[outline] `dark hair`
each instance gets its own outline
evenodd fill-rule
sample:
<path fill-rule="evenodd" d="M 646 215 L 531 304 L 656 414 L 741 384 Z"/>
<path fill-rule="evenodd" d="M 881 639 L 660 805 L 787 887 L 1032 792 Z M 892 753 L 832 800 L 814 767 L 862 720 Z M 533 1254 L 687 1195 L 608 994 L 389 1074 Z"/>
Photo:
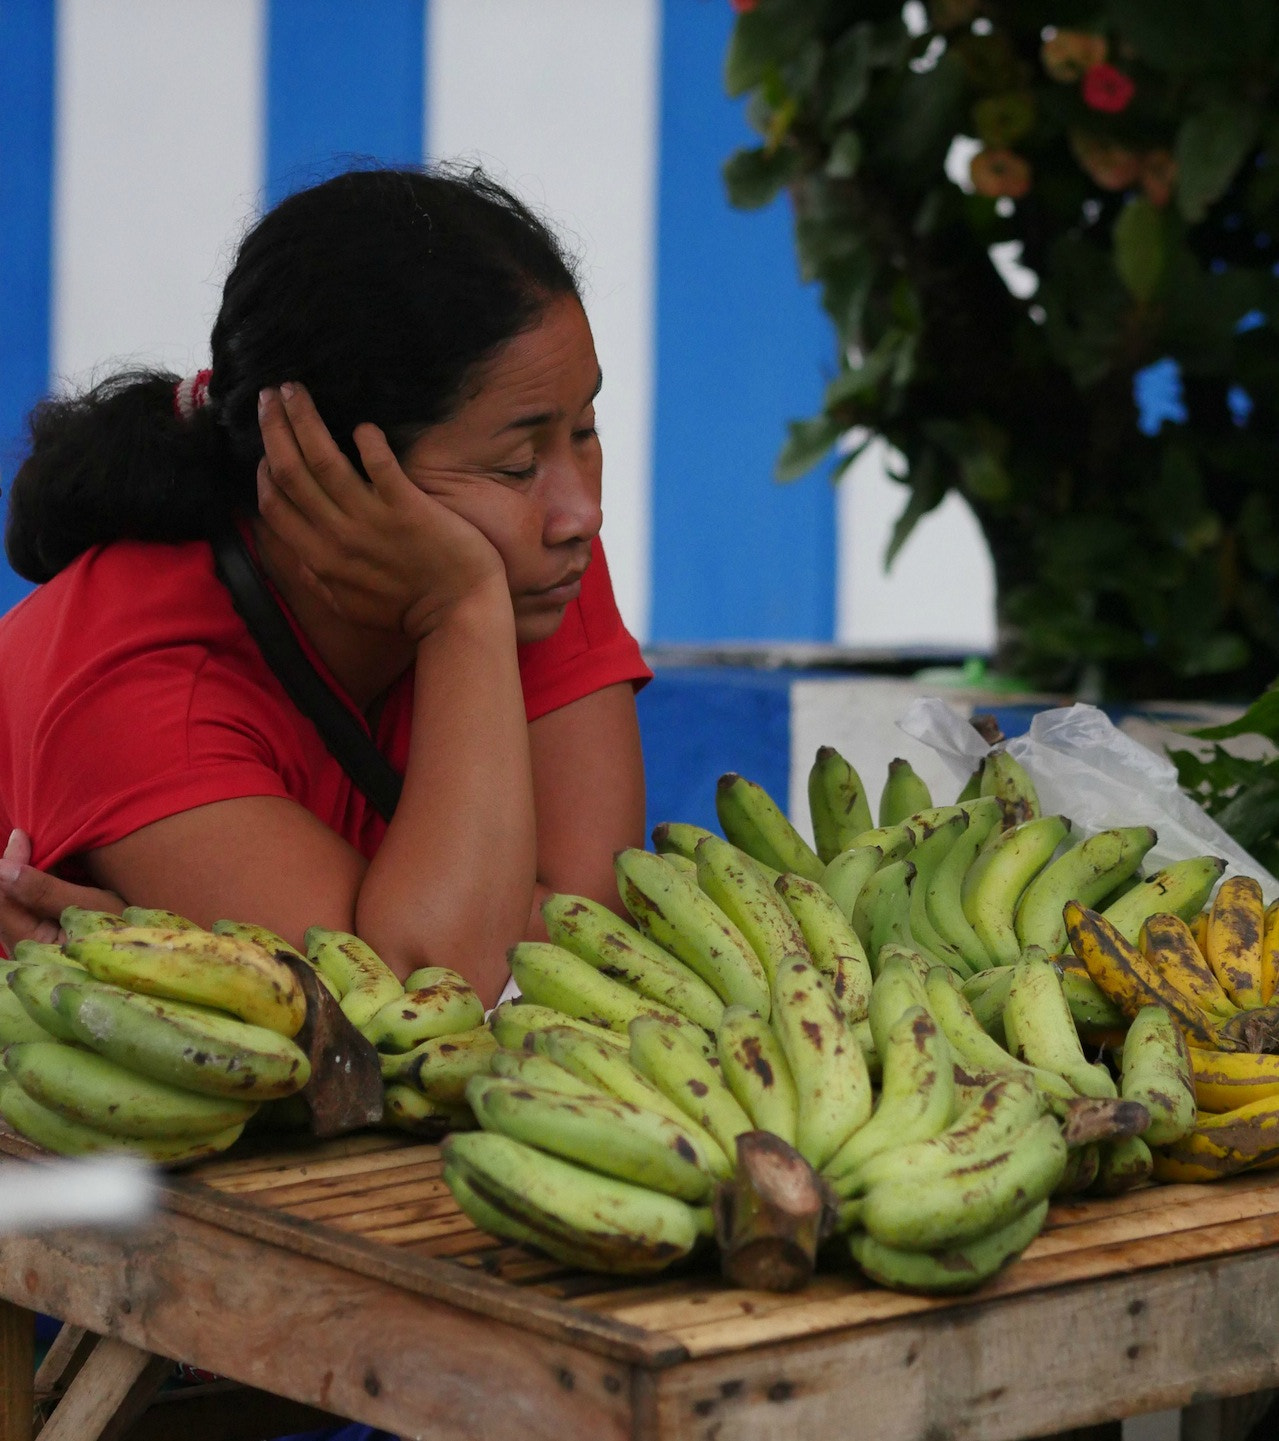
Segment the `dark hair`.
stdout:
<path fill-rule="evenodd" d="M 534 324 L 551 296 L 580 295 L 571 263 L 547 225 L 479 169 L 354 169 L 283 200 L 248 232 L 226 281 L 212 336 L 209 402 L 186 421 L 174 414 L 174 374 L 138 371 L 116 375 L 79 396 L 42 401 L 29 418 L 31 450 L 12 482 L 4 545 L 13 570 L 33 581 L 46 581 L 91 545 L 124 538 L 177 542 L 209 536 L 229 515 L 256 509 L 255 470 L 263 449 L 256 419 L 259 390 L 292 379 L 306 384 L 335 439 L 355 461 L 351 432 L 363 420 L 381 425 L 397 452 L 457 407 L 473 370 L 509 339 Z"/>

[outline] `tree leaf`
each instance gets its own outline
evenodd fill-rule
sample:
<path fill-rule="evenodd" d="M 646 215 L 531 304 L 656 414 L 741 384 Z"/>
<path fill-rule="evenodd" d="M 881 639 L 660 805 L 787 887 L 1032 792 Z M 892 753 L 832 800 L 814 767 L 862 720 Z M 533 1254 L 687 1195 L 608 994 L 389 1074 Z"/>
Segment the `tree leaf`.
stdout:
<path fill-rule="evenodd" d="M 884 557 L 884 571 L 889 570 L 920 519 L 934 509 L 945 495 L 946 487 L 941 477 L 935 448 L 927 447 L 918 459 L 912 462 L 904 483 L 909 484 L 911 493 L 906 505 L 895 522 Z"/>
<path fill-rule="evenodd" d="M 788 437 L 775 463 L 774 477 L 780 482 L 791 482 L 805 475 L 821 461 L 843 432 L 843 427 L 831 416 L 824 414 L 810 419 L 790 422 L 787 427 Z"/>
<path fill-rule="evenodd" d="M 829 57 L 830 85 L 825 117 L 828 124 L 837 124 L 853 114 L 862 104 L 869 90 L 874 39 L 873 26 L 867 21 L 853 26 L 831 46 Z"/>
<path fill-rule="evenodd" d="M 1259 734 L 1279 744 L 1279 689 L 1273 689 L 1265 692 L 1245 710 L 1243 714 L 1234 721 L 1222 725 L 1202 728 L 1190 733 L 1200 739 L 1220 740 L 1246 734 Z"/>
<path fill-rule="evenodd" d="M 1192 224 L 1202 220 L 1209 206 L 1224 194 L 1257 137 L 1262 116 L 1258 107 L 1244 100 L 1222 98 L 1212 102 L 1183 121 L 1177 134 L 1175 153 L 1178 169 L 1176 200 L 1180 213 Z"/>
<path fill-rule="evenodd" d="M 733 206 L 744 209 L 758 209 L 770 203 L 798 172 L 800 163 L 798 155 L 792 146 L 784 145 L 771 152 L 767 147 L 737 151 L 724 165 L 722 173 L 729 200 Z"/>
<path fill-rule="evenodd" d="M 1127 289 L 1140 302 L 1149 301 L 1157 289 L 1163 271 L 1164 259 L 1164 217 L 1162 211 L 1142 195 L 1128 201 L 1115 223 L 1112 235 L 1116 268 Z"/>
<path fill-rule="evenodd" d="M 788 4 L 763 8 L 740 15 L 733 29 L 725 61 L 724 86 L 729 96 L 737 97 L 763 83 L 769 74 L 797 56 L 807 41 L 814 37 L 822 6 L 816 0 L 788 0 Z"/>
<path fill-rule="evenodd" d="M 838 178 L 851 178 L 856 172 L 860 164 L 863 150 L 861 138 L 855 130 L 845 129 L 837 137 L 831 147 L 825 169 L 827 175 Z"/>

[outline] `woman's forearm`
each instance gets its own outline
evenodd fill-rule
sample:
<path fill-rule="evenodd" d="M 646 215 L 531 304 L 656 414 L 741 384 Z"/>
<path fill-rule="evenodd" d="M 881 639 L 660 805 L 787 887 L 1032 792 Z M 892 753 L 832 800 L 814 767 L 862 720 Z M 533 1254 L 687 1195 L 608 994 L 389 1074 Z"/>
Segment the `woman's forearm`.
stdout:
<path fill-rule="evenodd" d="M 417 648 L 411 745 L 400 802 L 381 846 L 366 872 L 356 903 L 356 929 L 401 975 L 420 965 L 441 964 L 460 970 L 491 1004 L 506 979 L 506 952 L 528 927 L 536 867 L 536 832 L 529 744 L 509 595 L 501 584 L 481 589 L 455 605 Z"/>

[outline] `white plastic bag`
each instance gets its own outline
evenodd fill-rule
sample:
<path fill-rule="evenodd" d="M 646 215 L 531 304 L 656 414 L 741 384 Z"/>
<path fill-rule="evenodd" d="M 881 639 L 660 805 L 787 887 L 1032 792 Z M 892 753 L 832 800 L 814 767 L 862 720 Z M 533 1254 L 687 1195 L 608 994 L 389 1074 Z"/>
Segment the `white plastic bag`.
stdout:
<path fill-rule="evenodd" d="M 1027 734 L 1007 741 L 1006 749 L 1025 767 L 1037 789 L 1043 813 L 1069 816 L 1076 835 L 1085 836 L 1115 826 L 1148 824 L 1157 831 L 1158 841 L 1145 860 L 1145 870 L 1197 855 L 1214 854 L 1227 860 L 1226 874 L 1247 874 L 1259 880 L 1267 903 L 1279 896 L 1279 882 L 1180 788 L 1174 763 L 1121 732 L 1098 707 L 1077 704 L 1036 713 Z M 941 698 L 921 698 L 912 703 L 897 723 L 902 731 L 934 749 L 961 787 L 990 748 L 975 729 Z"/>

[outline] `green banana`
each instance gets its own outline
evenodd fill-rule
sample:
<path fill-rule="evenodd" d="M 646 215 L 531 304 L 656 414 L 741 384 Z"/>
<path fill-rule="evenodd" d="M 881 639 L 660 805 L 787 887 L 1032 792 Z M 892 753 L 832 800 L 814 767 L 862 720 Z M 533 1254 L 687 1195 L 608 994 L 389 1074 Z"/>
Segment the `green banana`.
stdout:
<path fill-rule="evenodd" d="M 827 865 L 860 835 L 873 827 L 872 813 L 863 782 L 853 766 L 833 747 L 823 746 L 818 749 L 808 777 L 807 787 L 811 821 L 818 857 Z"/>
<path fill-rule="evenodd" d="M 684 1106 L 672 1099 L 633 1065 L 628 1052 L 594 1042 L 565 1028 L 551 1027 L 535 1036 L 535 1051 L 563 1068 L 577 1079 L 616 1099 L 663 1116 L 669 1121 L 684 1127 L 708 1161 L 715 1176 L 725 1178 L 732 1174 L 733 1163 L 710 1131 L 693 1120 Z"/>
<path fill-rule="evenodd" d="M 159 998 L 218 1008 L 244 1020 L 291 1038 L 301 1028 L 307 1010 L 300 982 L 288 966 L 252 942 L 199 930 L 122 927 L 101 931 L 66 943 L 65 952 L 83 965 L 95 979 Z"/>
<path fill-rule="evenodd" d="M 1015 967 L 992 967 L 977 972 L 962 983 L 961 989 L 983 1029 L 1008 1050 L 1007 1039 L 1004 1027 L 1003 1013 Z"/>
<path fill-rule="evenodd" d="M 918 953 L 899 947 L 887 947 L 881 954 L 881 969 L 875 980 L 869 1003 L 868 1019 L 875 1049 L 881 1060 L 886 1053 L 892 1031 L 906 1013 L 914 1007 L 929 1009 L 925 984 L 926 966 L 921 969 L 917 962 Z"/>
<path fill-rule="evenodd" d="M 808 958 L 808 950 L 800 926 L 761 868 L 746 854 L 730 843 L 712 835 L 697 843 L 695 860 L 698 885 L 741 932 L 759 960 L 770 986 L 779 968 L 792 957 Z"/>
<path fill-rule="evenodd" d="M 1125 1030 L 1129 1023 L 1128 1017 L 1096 984 L 1081 961 L 1068 951 L 1054 958 L 1065 996 L 1077 1029 L 1083 1033 Z"/>
<path fill-rule="evenodd" d="M 1057 971 L 1041 950 L 1036 956 L 1029 951 L 1014 966 L 1003 1013 L 1004 1029 L 1010 1052 L 1034 1067 L 1052 1071 L 1063 1077 L 1078 1094 L 1098 1098 L 1114 1098 L 1119 1094 L 1107 1068 L 1087 1061 Z"/>
<path fill-rule="evenodd" d="M 378 1051 L 402 1054 L 438 1037 L 469 1031 L 484 1024 L 484 1007 L 473 987 L 457 972 L 448 968 L 436 967 L 419 976 L 420 984 L 385 1004 L 358 1028 Z"/>
<path fill-rule="evenodd" d="M 767 1014 L 769 1002 L 768 983 L 762 964 L 744 935 L 699 888 L 695 881 L 675 871 L 662 856 L 631 847 L 617 853 L 614 863 L 620 897 L 637 925 L 651 940 L 681 961 L 711 987 L 725 1004 L 740 1003 Z"/>
<path fill-rule="evenodd" d="M 625 1056 L 629 1044 L 628 1039 L 607 1028 L 573 1018 L 548 1006 L 536 1005 L 520 999 L 501 1003 L 488 1015 L 488 1025 L 499 1045 L 512 1050 L 531 1049 L 537 1034 L 549 1027 L 569 1027 L 616 1050 Z"/>
<path fill-rule="evenodd" d="M 820 884 L 831 896 L 847 920 L 852 921 L 858 898 L 865 884 L 887 859 L 884 850 L 877 846 L 853 846 L 840 853 L 825 867 Z"/>
<path fill-rule="evenodd" d="M 1149 1182 L 1153 1176 L 1154 1162 L 1148 1143 L 1140 1136 L 1130 1136 L 1098 1143 L 1100 1163 L 1097 1176 L 1089 1189 L 1089 1194 L 1108 1196 L 1119 1195 Z"/>
<path fill-rule="evenodd" d="M 54 986 L 49 998 L 74 1040 L 122 1066 L 159 1081 L 202 1094 L 252 1100 L 276 1099 L 301 1090 L 311 1075 L 308 1057 L 292 1040 L 275 1031 L 197 1007 L 135 993 L 105 983 L 65 981 Z"/>
<path fill-rule="evenodd" d="M 511 1212 L 543 1234 L 536 1245 L 570 1264 L 580 1264 L 584 1255 L 596 1258 L 594 1267 L 622 1274 L 648 1274 L 659 1271 L 688 1255 L 708 1233 L 709 1215 L 678 1199 L 613 1177 L 604 1176 L 501 1135 L 483 1130 L 449 1136 L 442 1145 L 446 1183 L 460 1174 L 470 1188 L 488 1202 L 493 1212 Z"/>
<path fill-rule="evenodd" d="M 1189 923 L 1202 910 L 1227 864 L 1221 857 L 1199 856 L 1170 863 L 1142 881 L 1106 907 L 1100 914 L 1131 943 L 1136 944 L 1144 921 L 1152 914 L 1173 913 Z"/>
<path fill-rule="evenodd" d="M 672 869 L 688 876 L 696 882 L 697 870 L 695 861 L 673 852 L 664 854 L 662 858 Z"/>
<path fill-rule="evenodd" d="M 717 1028 L 725 1003 L 700 976 L 599 902 L 580 896 L 553 894 L 544 902 L 541 911 L 550 940 L 646 998 L 670 1007 L 711 1033 Z"/>
<path fill-rule="evenodd" d="M 582 1080 L 547 1056 L 536 1052 L 510 1051 L 499 1047 L 489 1056 L 489 1069 L 493 1075 L 550 1090 L 557 1090 L 566 1095 L 585 1096 L 596 1096 L 609 1094 L 599 1086 Z"/>
<path fill-rule="evenodd" d="M 307 959 L 336 989 L 340 1009 L 357 1029 L 372 1018 L 381 1008 L 404 994 L 404 985 L 387 964 L 367 944 L 354 934 L 313 925 L 305 932 L 304 945 Z"/>
<path fill-rule="evenodd" d="M 890 943 L 916 948 L 916 942 L 910 927 L 910 900 L 916 872 L 912 863 L 903 859 L 885 864 L 870 877 L 859 894 L 851 919 L 852 926 L 864 945 L 873 974 L 878 972 L 878 955 L 883 946 Z"/>
<path fill-rule="evenodd" d="M 890 826 L 876 827 L 857 836 L 849 848 L 858 850 L 876 846 L 881 851 L 883 864 L 900 859 L 915 842 L 915 834 L 907 820 Z"/>
<path fill-rule="evenodd" d="M 68 1119 L 31 1098 L 16 1081 L 6 1077 L 0 1084 L 0 1115 L 16 1132 L 45 1149 L 60 1155 L 75 1156 L 105 1153 L 122 1153 L 139 1155 L 160 1165 L 175 1165 L 197 1161 L 223 1152 L 238 1139 L 244 1128 L 243 1122 L 211 1134 L 170 1138 L 117 1136 Z"/>
<path fill-rule="evenodd" d="M 954 1102 L 954 1070 L 950 1049 L 943 1034 L 923 1006 L 914 1005 L 901 1014 L 889 1030 L 881 1056 L 882 1078 L 880 1095 L 871 1117 L 845 1141 L 823 1169 L 829 1179 L 851 1174 L 878 1152 L 934 1137 L 949 1126 Z"/>
<path fill-rule="evenodd" d="M 653 848 L 657 853 L 668 856 L 677 855 L 689 861 L 696 861 L 695 848 L 698 842 L 713 833 L 706 828 L 688 823 L 667 822 L 656 825 L 651 834 Z"/>
<path fill-rule="evenodd" d="M 196 1094 L 133 1072 L 89 1050 L 51 1040 L 10 1044 L 3 1053 L 6 1071 L 31 1098 L 67 1120 L 116 1136 L 194 1139 L 244 1124 L 258 1107 L 254 1102 Z"/>
<path fill-rule="evenodd" d="M 1091 909 L 1130 876 L 1134 874 L 1158 837 L 1150 826 L 1130 826 L 1102 830 L 1066 850 L 1062 855 L 1048 864 L 1027 886 L 1018 904 L 1014 920 L 1015 933 L 1022 946 L 1037 945 L 1053 956 L 1069 948 L 1062 912 L 1065 903 L 1072 899 Z"/>
<path fill-rule="evenodd" d="M 798 924 L 810 959 L 827 981 L 838 1004 L 851 1024 L 863 1019 L 867 1014 L 873 978 L 865 949 L 846 915 L 823 886 L 793 873 L 786 873 L 778 878 L 774 888 Z"/>
<path fill-rule="evenodd" d="M 795 1146 L 799 1104 L 795 1083 L 783 1050 L 769 1023 L 747 1007 L 731 1006 L 726 1008 L 717 1038 L 717 1050 L 720 1070 L 729 1089 L 758 1129 L 769 1131 Z"/>
<path fill-rule="evenodd" d="M 961 890 L 961 903 L 965 915 L 994 964 L 1014 964 L 1022 951 L 1014 926 L 1014 913 L 1023 891 L 1050 860 L 1062 839 L 1069 833 L 1071 822 L 1063 816 L 1044 816 L 1007 830 L 971 864 Z"/>
<path fill-rule="evenodd" d="M 467 1105 L 438 1102 L 405 1082 L 394 1082 L 385 1086 L 382 1125 L 429 1140 L 436 1140 L 450 1132 L 472 1128 L 476 1122 Z"/>
<path fill-rule="evenodd" d="M 7 979 L 8 988 L 17 999 L 31 1020 L 52 1038 L 68 1042 L 76 1039 L 68 1023 L 53 1002 L 52 993 L 59 984 L 68 981 L 90 981 L 88 973 L 73 966 L 55 961 L 38 961 L 18 966 L 9 971 Z"/>
<path fill-rule="evenodd" d="M 889 762 L 886 779 L 878 802 L 877 822 L 880 827 L 898 824 L 933 804 L 929 788 L 906 758 L 896 757 Z"/>
<path fill-rule="evenodd" d="M 322 984 L 336 1000 L 341 998 L 338 987 L 299 950 L 270 928 L 257 924 L 227 919 L 215 920 L 211 929 L 214 934 L 230 936 L 253 942 L 277 958 L 285 962 L 301 960 L 308 963 Z M 129 914 L 129 907 L 124 914 Z"/>
<path fill-rule="evenodd" d="M 120 929 L 128 925 L 121 915 L 112 912 L 69 905 L 61 911 L 59 921 L 60 927 L 67 940 L 77 940 L 107 929 Z"/>
<path fill-rule="evenodd" d="M 34 962 L 50 962 L 75 968 L 81 972 L 82 976 L 88 976 L 84 967 L 66 954 L 60 944 L 25 939 L 16 943 L 13 953 L 13 962 L 24 965 Z"/>
<path fill-rule="evenodd" d="M 860 1220 L 866 1231 L 881 1243 L 907 1250 L 922 1251 L 963 1244 L 1013 1222 L 1028 1209 L 1047 1199 L 1060 1181 L 1067 1163 L 1067 1147 L 1056 1119 L 1046 1115 L 1008 1136 L 1000 1145 L 954 1165 L 949 1171 L 928 1179 L 872 1185 L 862 1200 Z"/>
<path fill-rule="evenodd" d="M 754 1128 L 752 1120 L 732 1094 L 719 1071 L 685 1035 L 654 1017 L 639 1017 L 630 1024 L 630 1058 L 636 1069 L 689 1117 L 709 1132 L 730 1161 L 736 1158 L 736 1136 Z"/>
<path fill-rule="evenodd" d="M 1053 1198 L 1066 1198 L 1086 1193 L 1096 1180 L 1100 1169 L 1100 1145 L 1097 1141 L 1070 1148 L 1065 1171 L 1053 1193 Z"/>
<path fill-rule="evenodd" d="M 466 1099 L 482 1128 L 508 1137 L 592 1170 L 691 1202 L 708 1201 L 715 1183 L 705 1157 L 698 1152 L 684 1127 L 676 1126 L 660 1115 L 608 1097 L 572 1096 L 489 1075 L 475 1075 L 467 1086 Z"/>
<path fill-rule="evenodd" d="M 1039 818 L 1041 813 L 1037 792 L 1032 780 L 1024 766 L 1004 748 L 988 752 L 981 770 L 979 793 L 983 797 L 992 796 L 999 801 L 1003 817 L 1003 828 L 1008 829 Z"/>
<path fill-rule="evenodd" d="M 19 1042 L 50 1040 L 53 1035 L 33 1017 L 8 983 L 0 987 L 0 1047 Z"/>
<path fill-rule="evenodd" d="M 761 786 L 734 773 L 727 773 L 718 779 L 715 799 L 716 811 L 725 837 L 753 858 L 777 872 L 794 872 L 820 881 L 824 866 L 817 854 L 806 842 L 776 803 Z"/>
<path fill-rule="evenodd" d="M 125 906 L 120 918 L 126 926 L 179 930 L 199 930 L 204 929 L 195 922 L 173 911 L 162 908 L 134 906 Z"/>
<path fill-rule="evenodd" d="M 865 1057 L 821 973 L 809 961 L 793 960 L 781 967 L 774 982 L 771 1020 L 794 1079 L 798 1103 L 795 1147 L 815 1169 L 821 1169 L 853 1132 L 866 1122 L 872 1107 L 872 1089 Z"/>
<path fill-rule="evenodd" d="M 466 1086 L 472 1076 L 486 1072 L 499 1047 L 489 1028 L 481 1025 L 469 1030 L 441 1035 L 427 1040 L 405 1054 L 381 1056 L 381 1074 L 387 1084 L 407 1083 L 432 1100 L 443 1105 L 460 1105 L 464 1102 Z"/>
<path fill-rule="evenodd" d="M 636 1016 L 651 1016 L 686 1032 L 703 1050 L 712 1046 L 704 1030 L 670 1007 L 647 999 L 623 984 L 610 978 L 571 952 L 547 942 L 521 941 L 511 948 L 508 957 L 513 979 L 529 1002 L 557 1010 L 566 1015 L 622 1033 Z"/>
<path fill-rule="evenodd" d="M 934 926 L 928 910 L 927 895 L 939 866 L 970 824 L 969 814 L 955 807 L 952 814 L 936 825 L 920 825 L 917 829 L 920 838 L 903 858 L 915 866 L 916 875 L 910 889 L 909 923 L 915 942 L 938 961 L 947 964 L 961 976 L 967 976 L 972 970 L 961 951 Z"/>
<path fill-rule="evenodd" d="M 973 1290 L 994 1276 L 1021 1253 L 1042 1230 L 1048 1211 L 1048 1200 L 1042 1200 L 1011 1221 L 967 1243 L 926 1252 L 904 1250 L 888 1246 L 863 1231 L 853 1234 L 848 1241 L 853 1259 L 868 1278 L 891 1289 L 933 1295 L 962 1294 Z"/>
<path fill-rule="evenodd" d="M 1167 1010 L 1157 1004 L 1140 1008 L 1130 1024 L 1123 1046 L 1120 1093 L 1125 1100 L 1133 1100 L 1146 1107 L 1151 1119 L 1141 1138 L 1149 1145 L 1164 1145 L 1180 1139 L 1194 1129 L 1197 1119 L 1194 1070 L 1185 1037 Z"/>
<path fill-rule="evenodd" d="M 937 864 L 925 892 L 925 904 L 929 919 L 938 933 L 960 953 L 970 971 L 983 970 L 991 964 L 991 958 L 963 912 L 962 889 L 965 876 L 981 851 L 1000 831 L 1001 812 L 995 798 L 980 798 L 960 808 L 968 817 L 968 824 Z"/>

